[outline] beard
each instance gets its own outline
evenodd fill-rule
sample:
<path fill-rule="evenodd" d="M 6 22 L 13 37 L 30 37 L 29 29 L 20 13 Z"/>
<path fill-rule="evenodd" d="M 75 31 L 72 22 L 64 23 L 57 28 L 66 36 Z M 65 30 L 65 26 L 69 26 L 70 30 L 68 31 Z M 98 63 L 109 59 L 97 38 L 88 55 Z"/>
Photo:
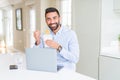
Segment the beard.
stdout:
<path fill-rule="evenodd" d="M 60 23 L 59 23 L 55 22 L 57 23 L 52 23 L 48 25 L 51 30 L 53 31 L 57 30 L 58 26 L 59 28 Z M 54 25 L 54 26 L 53 27 L 53 25 Z"/>

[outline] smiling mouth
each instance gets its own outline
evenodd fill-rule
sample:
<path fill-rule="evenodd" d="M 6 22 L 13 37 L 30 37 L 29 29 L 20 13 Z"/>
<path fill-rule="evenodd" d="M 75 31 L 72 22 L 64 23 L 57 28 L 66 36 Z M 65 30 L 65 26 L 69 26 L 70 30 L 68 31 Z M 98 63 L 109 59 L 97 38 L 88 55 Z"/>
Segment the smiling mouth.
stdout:
<path fill-rule="evenodd" d="M 52 30 L 53 28 L 53 30 L 57 28 L 55 27 L 51 27 Z"/>
<path fill-rule="evenodd" d="M 54 24 L 50 24 L 50 26 L 56 26 L 56 23 L 52 23 Z"/>

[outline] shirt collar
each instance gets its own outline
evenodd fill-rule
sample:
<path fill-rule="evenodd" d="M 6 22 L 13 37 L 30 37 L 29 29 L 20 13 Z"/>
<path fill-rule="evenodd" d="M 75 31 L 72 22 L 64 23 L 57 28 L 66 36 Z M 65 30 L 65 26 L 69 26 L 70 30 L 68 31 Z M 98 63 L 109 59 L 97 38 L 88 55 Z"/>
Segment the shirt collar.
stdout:
<path fill-rule="evenodd" d="M 62 24 L 58 32 L 57 33 L 57 34 L 61 34 L 63 30 L 63 27 Z"/>

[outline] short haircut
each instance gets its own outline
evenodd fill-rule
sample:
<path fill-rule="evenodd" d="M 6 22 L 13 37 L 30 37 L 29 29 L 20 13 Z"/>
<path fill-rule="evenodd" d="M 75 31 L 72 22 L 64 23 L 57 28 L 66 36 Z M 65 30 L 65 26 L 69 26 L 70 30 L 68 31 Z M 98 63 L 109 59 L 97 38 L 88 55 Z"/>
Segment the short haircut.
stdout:
<path fill-rule="evenodd" d="M 55 8 L 54 7 L 50 7 L 46 9 L 45 12 L 45 16 L 46 18 L 46 14 L 52 12 L 57 12 L 58 16 L 60 17 L 59 11 Z"/>

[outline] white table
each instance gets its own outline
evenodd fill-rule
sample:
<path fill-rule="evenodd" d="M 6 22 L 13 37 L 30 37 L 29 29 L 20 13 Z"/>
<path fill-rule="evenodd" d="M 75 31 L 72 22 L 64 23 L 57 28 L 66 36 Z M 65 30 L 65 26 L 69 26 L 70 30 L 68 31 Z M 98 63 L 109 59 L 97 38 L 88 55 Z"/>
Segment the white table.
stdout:
<path fill-rule="evenodd" d="M 66 69 L 63 69 L 58 72 L 54 73 L 55 72 L 50 72 L 38 71 L 34 71 L 25 69 L 25 68 L 17 70 L 9 70 L 9 63 L 8 63 L 9 61 L 12 65 L 14 62 L 13 55 L 5 54 L 1 55 L 3 54 L 0 54 L 0 79 L 3 80 L 96 80 L 94 79 L 89 77 L 76 72 L 71 71 Z"/>

